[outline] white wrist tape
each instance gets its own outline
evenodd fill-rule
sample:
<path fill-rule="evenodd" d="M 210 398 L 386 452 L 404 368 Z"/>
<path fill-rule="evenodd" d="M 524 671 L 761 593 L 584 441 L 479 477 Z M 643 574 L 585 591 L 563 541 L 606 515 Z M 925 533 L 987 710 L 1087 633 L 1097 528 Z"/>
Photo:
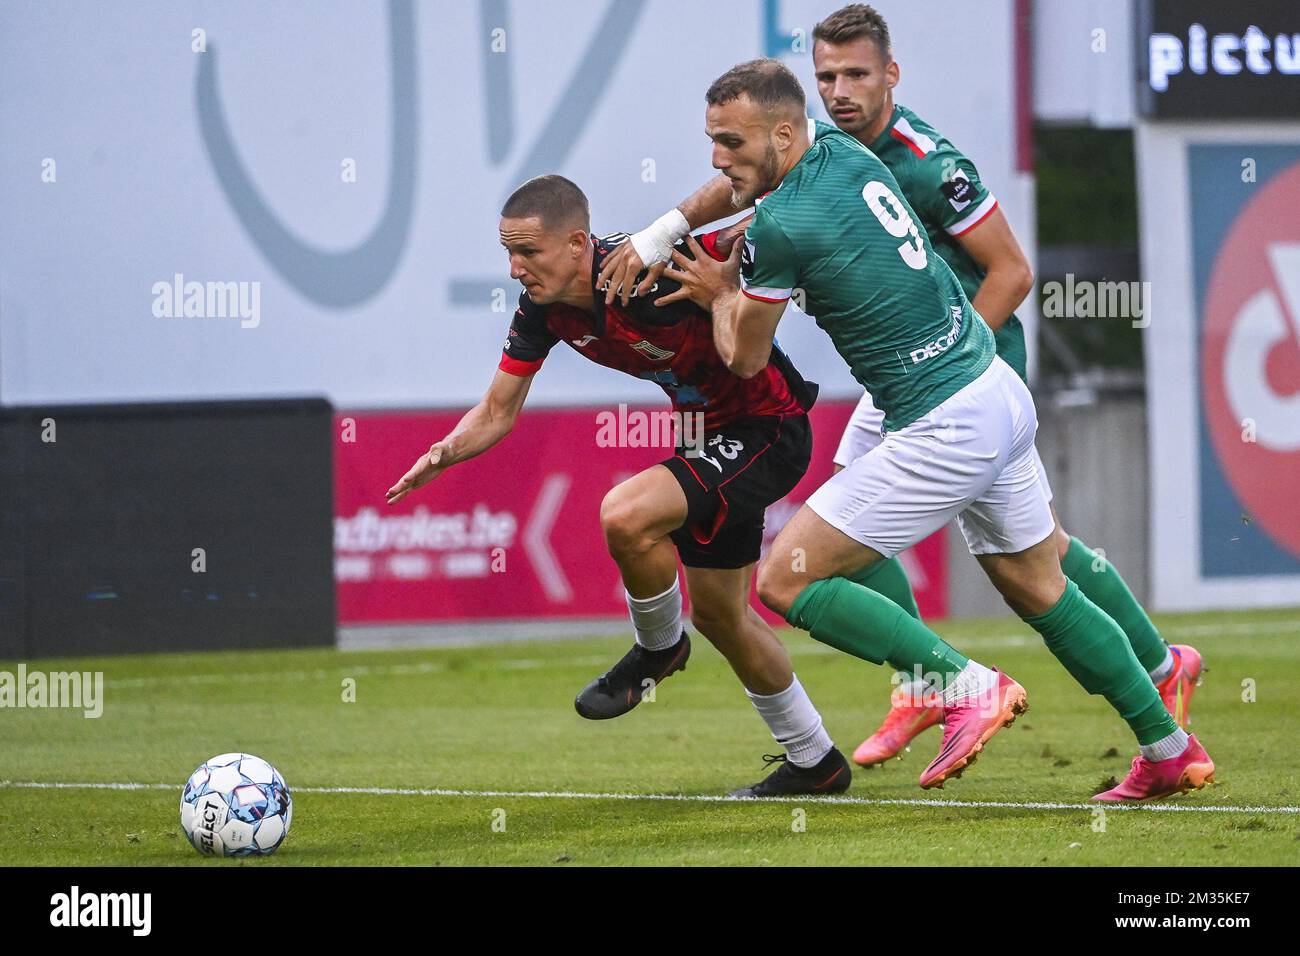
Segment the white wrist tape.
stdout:
<path fill-rule="evenodd" d="M 633 248 L 637 253 L 646 267 L 669 260 L 675 243 L 686 236 L 690 231 L 689 223 L 679 209 L 673 208 L 645 229 L 632 235 L 629 240 Z"/>

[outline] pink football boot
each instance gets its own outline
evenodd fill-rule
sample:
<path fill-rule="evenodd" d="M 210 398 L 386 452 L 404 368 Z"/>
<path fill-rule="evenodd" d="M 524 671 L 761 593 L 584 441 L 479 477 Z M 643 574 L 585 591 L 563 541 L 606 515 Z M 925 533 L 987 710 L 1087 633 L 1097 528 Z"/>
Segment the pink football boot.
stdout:
<path fill-rule="evenodd" d="M 1175 663 L 1174 670 L 1156 686 L 1163 702 L 1179 726 L 1185 730 L 1188 726 L 1190 704 L 1193 692 L 1200 682 L 1202 671 L 1202 657 L 1196 649 L 1188 645 L 1172 645 L 1171 649 Z"/>
<path fill-rule="evenodd" d="M 1180 756 L 1160 761 L 1150 761 L 1139 755 L 1133 761 L 1130 773 L 1118 786 L 1095 795 L 1092 800 L 1104 802 L 1156 799 L 1201 788 L 1207 783 L 1212 783 L 1215 770 L 1214 764 L 1194 735 L 1189 735 L 1189 745 Z"/>
<path fill-rule="evenodd" d="M 1002 728 L 1010 726 L 1016 718 L 1027 710 L 1027 698 L 1024 688 L 1008 676 L 994 669 L 998 679 L 995 685 L 976 698 L 968 698 L 943 709 L 944 734 L 940 753 L 921 775 L 919 781 L 922 788 L 942 787 L 946 779 L 959 777 L 976 758 L 988 741 Z"/>
<path fill-rule="evenodd" d="M 942 722 L 943 712 L 941 704 L 912 699 L 909 695 L 900 699 L 892 699 L 890 710 L 879 728 L 858 746 L 851 758 L 859 765 L 868 767 L 883 763 L 895 756 L 913 739 L 928 728 Z"/>

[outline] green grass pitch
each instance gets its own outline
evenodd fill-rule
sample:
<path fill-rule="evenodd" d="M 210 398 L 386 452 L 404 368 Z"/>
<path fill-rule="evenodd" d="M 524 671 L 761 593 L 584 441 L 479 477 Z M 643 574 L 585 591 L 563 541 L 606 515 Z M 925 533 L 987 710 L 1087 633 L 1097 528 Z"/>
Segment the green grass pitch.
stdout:
<path fill-rule="evenodd" d="M 26 662 L 29 670 L 104 670 L 104 714 L 96 720 L 68 710 L 0 709 L 0 862 L 9 865 L 278 865 L 513 864 L 546 866 L 670 864 L 1294 865 L 1300 857 L 1300 774 L 1296 759 L 1300 709 L 1300 617 L 1294 611 L 1165 616 L 1157 620 L 1168 640 L 1195 644 L 1210 669 L 1194 700 L 1192 726 L 1217 763 L 1217 785 L 1166 803 L 1192 812 L 1026 806 L 1085 803 L 1104 779 L 1125 774 L 1136 744 L 1102 699 L 1085 696 L 1027 628 L 1010 617 L 937 626 L 957 647 L 1012 674 L 1028 688 L 1030 711 L 994 739 L 973 769 L 942 791 L 920 791 L 915 779 L 938 747 L 939 729 L 928 730 L 899 761 L 855 773 L 849 802 L 620 799 L 617 795 L 717 796 L 762 776 L 761 754 L 779 752 L 721 657 L 698 636 L 688 669 L 665 682 L 654 701 L 613 722 L 584 722 L 571 707 L 575 692 L 625 650 L 629 637 L 410 651 L 249 652 Z M 177 808 L 182 782 L 203 759 L 232 749 L 263 755 L 283 772 L 296 799 L 292 832 L 276 856 L 246 861 L 202 859 L 180 835 Z M 874 728 L 886 706 L 889 673 L 785 632 L 798 673 L 846 754 Z M 34 788 L 30 783 L 159 785 L 142 789 Z M 454 794 L 330 792 L 330 788 L 460 791 Z M 346 678 L 355 680 L 355 702 L 344 701 Z"/>

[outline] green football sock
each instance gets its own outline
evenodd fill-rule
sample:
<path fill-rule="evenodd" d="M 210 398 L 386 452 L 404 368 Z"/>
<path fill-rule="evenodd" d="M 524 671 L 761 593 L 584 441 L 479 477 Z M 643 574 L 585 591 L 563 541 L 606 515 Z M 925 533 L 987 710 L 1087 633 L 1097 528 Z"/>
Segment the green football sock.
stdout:
<path fill-rule="evenodd" d="M 1164 662 L 1167 652 L 1167 645 L 1142 607 L 1135 598 L 1119 573 L 1103 554 L 1095 552 L 1077 537 L 1071 537 L 1071 543 L 1061 562 L 1062 572 L 1074 582 L 1089 600 L 1111 616 L 1124 632 L 1139 662 L 1146 671 L 1152 672 Z"/>
<path fill-rule="evenodd" d="M 931 686 L 941 689 L 965 667 L 968 660 L 900 606 L 882 595 L 844 578 L 829 578 L 812 583 L 798 595 L 787 616 L 789 624 L 809 631 L 814 639 L 852 655 L 877 664 L 886 663 L 911 675 L 921 673 Z"/>
<path fill-rule="evenodd" d="M 896 556 L 889 559 L 877 561 L 850 575 L 844 576 L 849 580 L 885 596 L 903 609 L 911 616 L 919 621 L 921 617 L 911 585 L 902 564 Z"/>
<path fill-rule="evenodd" d="M 851 581 L 885 596 L 899 606 L 918 621 L 922 620 L 910 582 L 900 560 L 895 557 L 889 559 L 877 561 L 846 577 Z M 915 679 L 913 674 L 905 671 L 899 671 L 893 686 L 905 686 Z"/>
<path fill-rule="evenodd" d="M 1118 624 L 1087 598 L 1073 580 L 1067 580 L 1065 591 L 1057 604 L 1044 614 L 1023 619 L 1042 636 L 1048 648 L 1088 693 L 1103 695 L 1135 733 L 1140 745 L 1151 744 L 1177 731 L 1177 725 L 1163 704 L 1149 676 L 1143 669 Z"/>

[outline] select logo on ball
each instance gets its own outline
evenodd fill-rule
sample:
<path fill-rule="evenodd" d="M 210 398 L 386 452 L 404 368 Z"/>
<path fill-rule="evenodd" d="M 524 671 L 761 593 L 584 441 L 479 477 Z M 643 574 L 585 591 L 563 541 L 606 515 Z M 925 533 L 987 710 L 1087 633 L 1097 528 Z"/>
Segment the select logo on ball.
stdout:
<path fill-rule="evenodd" d="M 282 776 L 267 761 L 252 755 L 232 752 L 212 758 L 193 773 L 181 791 L 180 820 L 183 832 L 198 852 L 213 856 L 246 856 L 267 855 L 276 851 L 287 835 L 292 819 L 292 799 Z"/>
<path fill-rule="evenodd" d="M 217 844 L 217 831 L 225 821 L 227 808 L 223 800 L 217 794 L 207 794 L 201 798 L 196 808 L 196 823 L 194 832 L 196 849 L 207 855 L 214 855 L 218 853 Z"/>

